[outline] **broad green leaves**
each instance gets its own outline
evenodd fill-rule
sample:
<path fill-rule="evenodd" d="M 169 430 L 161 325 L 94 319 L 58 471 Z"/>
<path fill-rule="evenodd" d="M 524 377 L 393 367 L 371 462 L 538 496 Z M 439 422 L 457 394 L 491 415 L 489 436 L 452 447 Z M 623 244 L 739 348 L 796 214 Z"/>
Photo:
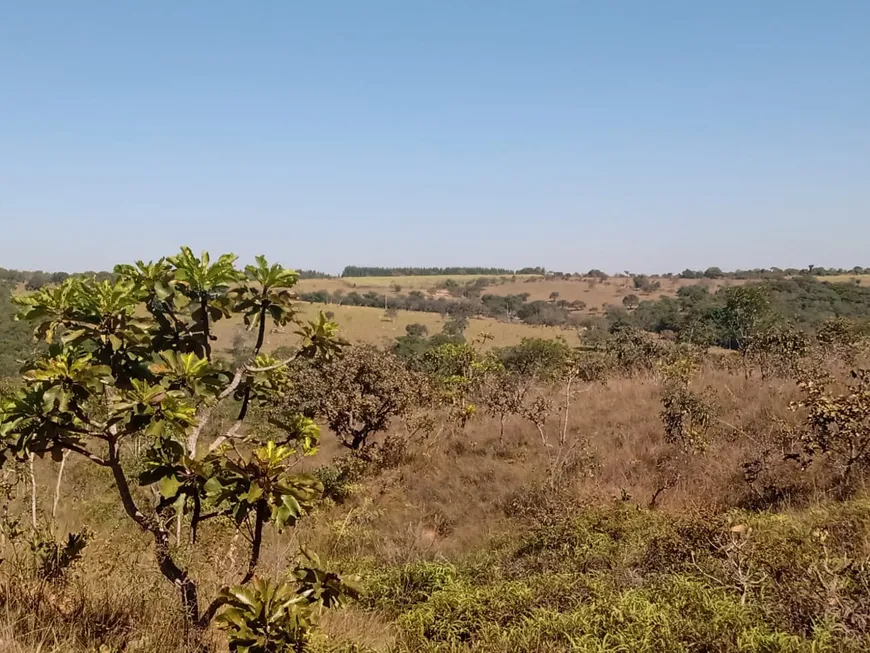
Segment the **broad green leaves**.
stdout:
<path fill-rule="evenodd" d="M 254 579 L 250 587 L 236 586 L 226 588 L 222 593 L 226 606 L 218 616 L 217 623 L 228 633 L 231 652 L 236 653 L 286 653 L 305 649 L 321 607 L 330 608 L 339 607 L 350 598 L 360 595 L 354 584 L 333 573 L 322 571 L 317 557 L 303 550 L 310 564 L 298 566 L 285 580 Z"/>
<path fill-rule="evenodd" d="M 270 317 L 277 325 L 284 325 L 291 321 L 294 315 L 291 302 L 293 296 L 290 290 L 298 281 L 298 273 L 288 270 L 277 264 L 269 265 L 264 257 L 258 255 L 255 266 L 250 265 L 245 268 L 247 282 L 233 292 L 237 300 L 235 310 L 244 314 L 245 324 L 250 328 L 259 327 L 265 318 Z"/>
<path fill-rule="evenodd" d="M 222 254 L 213 265 L 208 252 L 202 252 L 201 257 L 196 257 L 190 248 L 185 246 L 178 255 L 167 258 L 174 268 L 174 279 L 177 286 L 192 297 L 198 298 L 204 294 L 211 297 L 225 293 L 230 289 L 231 285 L 243 279 L 243 274 L 235 268 L 236 254 Z"/>
<path fill-rule="evenodd" d="M 243 272 L 235 268 L 236 256 L 228 253 L 213 261 L 207 252 L 197 257 L 185 246 L 178 255 L 153 262 L 117 266 L 112 281 L 75 278 L 16 300 L 21 308 L 19 318 L 35 322 L 35 337 L 50 344 L 47 353 L 22 374 L 23 387 L 0 403 L 0 463 L 10 454 L 20 459 L 49 453 L 58 458 L 70 450 L 111 469 L 124 510 L 161 548 L 172 537 L 166 525 L 169 517 L 188 515 L 193 537 L 206 509 L 209 517 L 231 517 L 238 528 L 250 527 L 253 534 L 247 578 L 256 570 L 264 523 L 280 528 L 294 525 L 321 496 L 322 486 L 317 479 L 291 471 L 298 456 L 315 452 L 320 430 L 311 420 L 297 415 L 286 421 L 280 443 L 259 440 L 257 432 L 246 434 L 238 428 L 251 406 L 264 406 L 293 391 L 285 364 L 260 352 L 266 323 L 297 324 L 302 344 L 295 357 L 336 358 L 342 347 L 336 324 L 323 317 L 304 325 L 296 319 L 290 290 L 299 276 L 260 257 Z M 251 327 L 259 327 L 259 340 L 246 364 L 231 372 L 211 361 L 212 323 L 236 313 Z M 303 605 L 332 605 L 333 581 L 314 568 L 296 580 L 292 593 Z M 235 427 L 207 447 L 197 448 L 197 438 L 216 435 L 205 428 L 218 402 L 240 400 Z M 252 596 L 267 595 L 268 619 L 285 625 L 294 613 L 303 638 L 310 622 L 305 614 L 288 611 L 288 591 L 254 587 Z M 180 588 L 183 607 L 190 620 L 199 620 L 195 586 L 171 555 L 160 563 L 161 572 Z M 138 459 L 140 485 L 156 487 L 160 500 L 149 506 L 132 492 L 127 479 L 130 452 L 145 444 L 145 454 Z M 264 649 L 236 646 L 239 651 L 273 650 L 270 636 L 263 640 Z M 248 590 L 241 587 L 233 594 L 241 605 Z M 134 437 L 137 447 L 124 447 L 125 441 Z"/>
<path fill-rule="evenodd" d="M 277 445 L 270 440 L 266 445 L 252 453 L 233 458 L 225 457 L 216 462 L 216 472 L 207 487 L 210 498 L 218 505 L 228 505 L 237 523 L 242 523 L 248 515 L 259 509 L 267 511 L 267 520 L 280 529 L 292 525 L 311 508 L 314 502 L 321 497 L 323 488 L 318 480 L 308 475 L 288 473 L 294 451 L 291 447 Z"/>

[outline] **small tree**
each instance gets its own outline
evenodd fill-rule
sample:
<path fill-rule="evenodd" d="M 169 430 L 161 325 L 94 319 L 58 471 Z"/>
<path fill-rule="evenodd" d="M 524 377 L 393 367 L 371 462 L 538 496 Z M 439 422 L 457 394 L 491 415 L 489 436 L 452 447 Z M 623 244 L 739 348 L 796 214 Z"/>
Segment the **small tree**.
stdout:
<path fill-rule="evenodd" d="M 273 422 L 286 429 L 293 424 L 300 412 L 311 418 L 322 417 L 346 448 L 359 453 L 368 447 L 372 436 L 387 430 L 392 419 L 404 415 L 415 401 L 419 400 L 423 387 L 419 376 L 408 370 L 397 356 L 370 345 L 358 345 L 346 348 L 342 357 L 322 362 L 303 363 L 293 368 L 294 393 L 287 396 L 286 402 L 280 410 L 273 415 Z"/>
<path fill-rule="evenodd" d="M 114 282 L 68 278 L 58 287 L 20 298 L 21 317 L 36 323 L 36 336 L 50 345 L 47 355 L 25 370 L 22 388 L 0 406 L 0 453 L 3 459 L 50 455 L 60 460 L 69 451 L 111 472 L 119 502 L 130 520 L 151 539 L 159 571 L 178 591 L 185 618 L 194 631 L 204 628 L 235 595 L 266 602 L 261 584 L 247 585 L 256 575 L 265 525 L 280 529 L 294 525 L 311 507 L 323 489 L 315 478 L 290 471 L 294 455 L 313 453 L 319 431 L 310 420 L 297 419 L 279 442 L 244 434 L 242 425 L 251 407 L 266 404 L 289 390 L 285 366 L 294 358 L 331 358 L 340 351 L 335 326 L 321 315 L 319 322 L 299 323 L 289 301 L 297 274 L 257 257 L 256 264 L 238 271 L 234 255 L 224 255 L 212 262 L 207 252 L 198 257 L 184 247 L 179 255 L 153 263 L 117 266 Z M 225 587 L 210 603 L 202 604 L 198 585 L 186 568 L 182 540 L 174 541 L 168 523 L 186 516 L 193 542 L 200 527 L 210 519 L 221 519 L 251 534 L 249 555 L 238 584 Z M 213 323 L 232 314 L 241 314 L 249 328 L 258 334 L 248 360 L 228 372 L 212 361 Z M 299 642 L 282 645 L 272 642 L 263 622 L 229 608 L 222 618 L 269 644 L 257 649 L 238 629 L 229 631 L 233 650 L 286 651 Z M 267 320 L 280 325 L 296 323 L 302 342 L 289 360 L 277 361 L 262 354 Z M 218 405 L 235 399 L 239 411 L 233 426 L 203 447 L 200 442 Z M 272 618 L 304 623 L 310 611 L 305 602 L 293 601 L 274 606 Z M 320 575 L 314 596 L 344 595 L 345 585 L 333 580 L 329 591 Z M 303 586 L 293 577 L 278 582 L 282 593 L 296 594 Z"/>
<path fill-rule="evenodd" d="M 789 325 L 771 325 L 751 335 L 746 342 L 746 360 L 759 366 L 763 379 L 772 376 L 787 377 L 792 376 L 796 373 L 801 360 L 809 354 L 810 346 L 809 336 L 804 332 Z"/>
<path fill-rule="evenodd" d="M 800 381 L 799 386 L 803 393 L 803 399 L 791 405 L 794 410 L 803 409 L 805 413 L 805 426 L 801 438 L 809 461 L 822 456 L 828 458 L 839 468 L 841 485 L 847 489 L 854 480 L 855 471 L 870 469 L 870 371 L 861 369 L 851 372 L 849 381 L 844 391 L 836 394 L 829 389 L 830 380 L 823 377 L 807 375 Z"/>
<path fill-rule="evenodd" d="M 725 305 L 717 311 L 715 316 L 722 331 L 724 344 L 733 349 L 737 349 L 746 355 L 746 346 L 753 335 L 762 330 L 771 318 L 772 314 L 769 297 L 763 288 L 756 286 L 745 285 L 731 287 L 724 290 Z"/>
<path fill-rule="evenodd" d="M 707 447 L 707 434 L 716 412 L 716 407 L 709 393 L 695 391 L 690 385 L 697 371 L 697 363 L 690 357 L 679 357 L 673 362 L 663 365 L 661 369 L 664 382 L 662 397 L 662 409 L 660 416 L 664 426 L 665 439 L 668 443 L 676 445 L 685 453 L 694 453 L 702 451 Z"/>
<path fill-rule="evenodd" d="M 636 308 L 639 304 L 639 298 L 634 294 L 630 294 L 622 298 L 622 305 L 626 308 L 630 310 Z"/>
<path fill-rule="evenodd" d="M 838 359 L 849 365 L 853 364 L 862 351 L 867 348 L 870 341 L 855 322 L 841 317 L 835 317 L 827 320 L 820 325 L 816 333 L 816 339 L 821 349 L 825 354 Z"/>

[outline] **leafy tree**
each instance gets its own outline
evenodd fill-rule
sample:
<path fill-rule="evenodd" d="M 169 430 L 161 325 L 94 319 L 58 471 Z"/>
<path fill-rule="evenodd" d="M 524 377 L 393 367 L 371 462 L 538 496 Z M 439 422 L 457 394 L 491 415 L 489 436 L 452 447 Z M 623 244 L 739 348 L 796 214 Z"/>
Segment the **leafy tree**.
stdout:
<path fill-rule="evenodd" d="M 677 445 L 683 452 L 689 453 L 703 451 L 707 446 L 707 434 L 716 412 L 716 407 L 709 392 L 700 392 L 693 389 L 691 383 L 698 367 L 696 361 L 691 356 L 683 356 L 663 366 L 661 371 L 664 378 L 664 386 L 662 396 L 662 409 L 660 416 L 664 426 L 666 442 Z"/>
<path fill-rule="evenodd" d="M 795 374 L 802 359 L 808 355 L 810 350 L 810 340 L 808 334 L 790 325 L 782 324 L 773 324 L 756 332 L 750 336 L 746 346 L 746 356 L 749 361 L 758 365 L 763 379 L 772 376 L 789 377 Z"/>
<path fill-rule="evenodd" d="M 500 364 L 493 356 L 483 355 L 469 342 L 446 342 L 432 347 L 424 354 L 421 364 L 421 368 L 434 388 L 440 401 L 450 409 L 451 417 L 464 426 L 475 414 L 477 407 L 474 401 L 489 373 L 499 368 Z"/>
<path fill-rule="evenodd" d="M 819 457 L 830 459 L 840 470 L 840 482 L 846 490 L 855 479 L 855 471 L 870 469 L 870 371 L 861 369 L 852 372 L 844 390 L 836 392 L 830 388 L 831 380 L 817 374 L 808 374 L 798 383 L 804 397 L 792 405 L 793 409 L 803 409 L 805 416 L 805 423 L 801 438 L 807 458 L 806 464 Z"/>
<path fill-rule="evenodd" d="M 420 400 L 424 388 L 420 377 L 407 369 L 401 360 L 393 354 L 369 345 L 356 345 L 345 349 L 343 356 L 322 362 L 303 363 L 293 368 L 294 393 L 288 395 L 286 402 L 273 418 L 273 422 L 289 430 L 285 422 L 289 418 L 291 426 L 300 412 L 311 418 L 322 417 L 344 446 L 358 453 L 369 446 L 371 437 L 388 429 L 392 418 L 403 416 L 415 402 Z"/>
<path fill-rule="evenodd" d="M 528 378 L 546 381 L 558 378 L 571 363 L 572 351 L 564 339 L 523 338 L 518 345 L 501 348 L 494 352 L 506 370 Z"/>
<path fill-rule="evenodd" d="M 856 322 L 840 317 L 833 317 L 822 323 L 816 333 L 817 342 L 824 353 L 839 359 L 848 364 L 853 364 L 858 355 L 868 346 L 868 339 L 867 335 Z"/>
<path fill-rule="evenodd" d="M 665 344 L 655 336 L 625 324 L 616 324 L 611 330 L 610 336 L 605 345 L 605 350 L 612 359 L 617 370 L 628 377 L 643 372 L 652 372 L 655 368 L 657 362 L 665 356 Z"/>
<path fill-rule="evenodd" d="M 765 325 L 773 317 L 769 296 L 762 287 L 751 285 L 730 287 L 724 290 L 724 305 L 718 312 L 717 317 L 726 343 L 732 348 L 745 352 L 749 339 Z"/>
<path fill-rule="evenodd" d="M 625 296 L 622 300 L 622 304 L 625 308 L 630 309 L 636 308 L 640 302 L 638 297 L 634 294 L 630 294 Z"/>
<path fill-rule="evenodd" d="M 704 277 L 710 279 L 718 279 L 724 276 L 724 274 L 720 267 L 713 266 L 706 269 L 703 274 Z"/>
<path fill-rule="evenodd" d="M 3 459 L 74 453 L 111 473 L 118 499 L 129 519 L 151 539 L 159 572 L 177 588 L 186 619 L 194 629 L 204 628 L 236 592 L 267 602 L 268 589 L 255 585 L 243 589 L 256 575 L 265 525 L 281 529 L 295 524 L 317 500 L 322 488 L 315 478 L 291 471 L 294 456 L 313 453 L 319 435 L 315 424 L 301 417 L 290 424 L 281 441 L 257 439 L 241 430 L 250 405 L 264 405 L 289 392 L 286 364 L 297 358 L 333 358 L 339 351 L 335 324 L 324 319 L 304 325 L 294 317 L 287 289 L 296 282 L 296 274 L 258 258 L 257 264 L 238 271 L 234 255 L 223 255 L 213 264 L 206 252 L 196 258 L 188 247 L 178 255 L 152 263 L 118 266 L 114 281 L 70 277 L 55 288 L 45 288 L 19 300 L 22 318 L 35 323 L 35 334 L 49 345 L 48 353 L 28 367 L 22 378 L 24 386 L 0 406 L 0 453 Z M 174 540 L 168 522 L 186 517 L 193 542 L 200 527 L 209 519 L 221 519 L 252 534 L 248 560 L 236 590 L 226 589 L 208 604 L 201 603 L 200 588 L 186 567 L 183 540 Z M 247 361 L 228 373 L 211 360 L 213 321 L 238 313 L 259 336 Z M 265 321 L 297 324 L 302 343 L 289 360 L 278 361 L 261 353 Z M 199 442 L 218 406 L 233 399 L 240 405 L 236 423 L 204 448 Z M 281 647 L 258 649 L 232 630 L 229 641 L 234 650 L 289 650 Z M 298 621 L 306 615 L 303 602 L 283 603 L 280 607 L 289 619 Z M 282 594 L 298 593 L 299 579 L 285 578 L 277 582 Z M 258 626 L 242 614 L 228 612 L 225 619 L 257 630 Z M 143 488 L 154 487 L 156 500 Z M 323 597 L 320 579 L 315 594 Z"/>

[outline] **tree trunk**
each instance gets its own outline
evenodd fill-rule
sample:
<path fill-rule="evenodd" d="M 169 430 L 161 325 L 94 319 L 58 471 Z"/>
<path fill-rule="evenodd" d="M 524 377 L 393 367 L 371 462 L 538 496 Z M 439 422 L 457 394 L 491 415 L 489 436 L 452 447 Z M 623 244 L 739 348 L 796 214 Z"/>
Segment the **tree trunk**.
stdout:
<path fill-rule="evenodd" d="M 34 466 L 35 455 L 30 452 L 29 459 L 29 470 L 31 485 L 31 517 L 32 527 L 35 531 L 37 528 L 37 489 Z"/>
<path fill-rule="evenodd" d="M 64 449 L 58 471 L 51 516 L 53 522 L 56 520 L 57 512 L 62 484 L 63 475 L 69 451 Z"/>

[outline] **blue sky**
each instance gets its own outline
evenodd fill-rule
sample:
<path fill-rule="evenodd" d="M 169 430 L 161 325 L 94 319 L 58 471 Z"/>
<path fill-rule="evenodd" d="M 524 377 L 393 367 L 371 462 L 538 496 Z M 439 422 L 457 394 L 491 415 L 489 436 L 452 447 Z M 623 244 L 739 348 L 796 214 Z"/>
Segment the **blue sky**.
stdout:
<path fill-rule="evenodd" d="M 541 265 L 560 270 L 675 271 L 685 268 L 870 264 L 870 2 L 526 1 L 168 2 L 150 2 L 5 2 L 0 16 L 0 267 L 76 270 L 108 268 L 116 262 L 173 253 L 181 243 L 249 258 L 260 252 L 289 266 L 339 271 L 344 265 Z"/>

